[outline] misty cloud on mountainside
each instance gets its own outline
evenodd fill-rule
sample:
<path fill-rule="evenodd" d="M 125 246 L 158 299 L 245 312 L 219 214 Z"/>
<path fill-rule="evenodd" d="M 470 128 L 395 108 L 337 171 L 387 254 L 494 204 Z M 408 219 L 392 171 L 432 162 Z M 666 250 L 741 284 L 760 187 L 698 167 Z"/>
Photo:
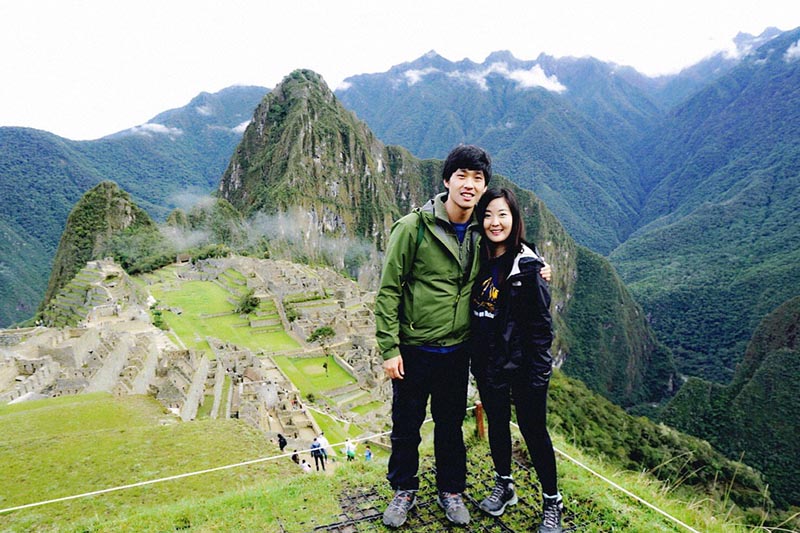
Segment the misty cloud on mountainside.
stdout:
<path fill-rule="evenodd" d="M 203 106 L 199 106 L 195 107 L 195 111 L 199 114 L 203 116 L 211 116 L 213 115 L 213 111 L 210 106 L 205 105 Z"/>
<path fill-rule="evenodd" d="M 127 131 L 133 134 L 151 137 L 155 134 L 163 135 L 178 136 L 183 135 L 183 130 L 155 123 L 145 123 L 147 124 L 137 125 Z"/>
<path fill-rule="evenodd" d="M 798 41 L 792 44 L 786 51 L 783 57 L 787 63 L 800 59 L 800 39 Z"/>
<path fill-rule="evenodd" d="M 487 77 L 493 74 L 497 74 L 517 83 L 520 89 L 540 87 L 552 92 L 560 93 L 567 89 L 558 79 L 555 75 L 548 76 L 540 65 L 535 65 L 529 69 L 512 69 L 504 62 L 497 62 L 479 70 L 447 72 L 447 76 L 456 79 L 475 83 L 483 90 L 488 90 Z M 426 76 L 442 72 L 441 70 L 433 67 L 422 69 L 409 69 L 402 73 L 406 83 L 409 87 L 420 82 Z"/>
<path fill-rule="evenodd" d="M 214 197 L 199 192 L 183 191 L 182 192 L 174 194 L 168 198 L 169 203 L 187 212 L 193 207 L 206 208 L 211 206 L 217 201 Z"/>

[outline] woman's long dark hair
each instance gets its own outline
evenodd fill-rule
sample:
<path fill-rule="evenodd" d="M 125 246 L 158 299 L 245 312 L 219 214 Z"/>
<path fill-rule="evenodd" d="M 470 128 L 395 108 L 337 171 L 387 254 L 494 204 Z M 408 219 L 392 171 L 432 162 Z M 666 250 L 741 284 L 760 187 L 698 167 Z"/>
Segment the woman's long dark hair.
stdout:
<path fill-rule="evenodd" d="M 508 204 L 513 220 L 510 234 L 506 241 L 506 254 L 511 252 L 510 256 L 513 257 L 521 248 L 522 243 L 525 242 L 525 229 L 518 202 L 513 192 L 507 188 L 490 188 L 484 192 L 475 209 L 476 215 L 476 219 L 481 228 L 481 232 L 484 237 L 481 240 L 481 259 L 485 261 L 492 258 L 494 245 L 489 239 L 485 238 L 485 233 L 483 226 L 483 222 L 488 204 L 492 201 L 499 198 L 504 198 Z"/>

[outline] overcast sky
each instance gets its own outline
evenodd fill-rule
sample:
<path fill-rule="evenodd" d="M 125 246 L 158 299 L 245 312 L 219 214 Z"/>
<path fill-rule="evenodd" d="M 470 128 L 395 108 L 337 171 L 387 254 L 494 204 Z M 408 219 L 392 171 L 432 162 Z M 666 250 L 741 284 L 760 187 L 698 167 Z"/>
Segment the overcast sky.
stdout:
<path fill-rule="evenodd" d="M 214 92 L 237 83 L 271 88 L 295 68 L 309 68 L 321 74 L 334 90 L 347 76 L 386 71 L 394 65 L 414 60 L 432 49 L 453 62 L 466 58 L 481 63 L 492 51 L 509 50 L 519 59 L 533 60 L 542 52 L 556 56 L 590 56 L 632 67 L 648 75 L 676 72 L 718 50 L 726 49 L 739 31 L 757 35 L 770 25 L 786 31 L 800 26 L 800 0 L 552 0 L 544 1 L 357 0 L 0 0 L 0 126 L 24 126 L 46 130 L 71 139 L 95 139 L 145 122 L 162 111 L 183 106 L 202 91 Z"/>

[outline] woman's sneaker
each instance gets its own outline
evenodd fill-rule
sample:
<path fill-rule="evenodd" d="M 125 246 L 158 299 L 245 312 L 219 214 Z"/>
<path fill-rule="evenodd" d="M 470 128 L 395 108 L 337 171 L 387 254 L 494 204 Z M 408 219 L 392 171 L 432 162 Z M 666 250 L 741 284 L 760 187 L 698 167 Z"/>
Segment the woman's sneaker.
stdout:
<path fill-rule="evenodd" d="M 383 517 L 383 523 L 390 527 L 396 528 L 401 526 L 406 522 L 408 511 L 414 507 L 416 498 L 415 491 L 409 490 L 396 490 L 393 498 L 384 512 Z"/>
<path fill-rule="evenodd" d="M 438 503 L 445 511 L 446 517 L 451 523 L 462 526 L 467 525 L 470 520 L 470 516 L 465 504 L 460 493 L 454 493 L 439 491 L 438 496 Z"/>
<path fill-rule="evenodd" d="M 539 533 L 562 533 L 562 520 L 563 502 L 560 493 L 553 496 L 543 494 L 543 521 L 539 528 Z"/>
<path fill-rule="evenodd" d="M 513 479 L 510 477 L 502 477 L 496 474 L 495 479 L 495 485 L 490 495 L 479 504 L 479 508 L 485 512 L 493 516 L 501 516 L 504 512 L 507 506 L 516 504 L 518 499 L 514 489 Z"/>

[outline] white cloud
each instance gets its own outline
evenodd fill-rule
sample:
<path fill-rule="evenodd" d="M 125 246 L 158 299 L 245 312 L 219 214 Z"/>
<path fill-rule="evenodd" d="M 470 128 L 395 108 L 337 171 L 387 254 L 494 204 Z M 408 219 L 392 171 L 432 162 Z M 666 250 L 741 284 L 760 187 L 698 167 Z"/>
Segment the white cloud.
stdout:
<path fill-rule="evenodd" d="M 212 206 L 216 201 L 214 197 L 199 192 L 187 191 L 182 191 L 182 192 L 174 194 L 169 198 L 169 202 L 179 208 L 187 211 L 194 207 L 206 208 Z"/>
<path fill-rule="evenodd" d="M 412 69 L 404 72 L 403 74 L 406 78 L 408 85 L 413 85 L 421 81 L 424 76 L 435 73 L 439 72 L 439 70 L 433 67 L 429 67 L 424 69 Z"/>
<path fill-rule="evenodd" d="M 562 92 L 567 89 L 558 79 L 555 75 L 549 76 L 543 70 L 540 65 L 535 65 L 529 69 L 515 69 L 511 70 L 505 62 L 497 62 L 490 65 L 484 69 L 464 72 L 454 72 L 447 75 L 459 79 L 465 79 L 475 83 L 483 90 L 488 90 L 487 77 L 492 74 L 498 74 L 517 83 L 519 87 L 525 89 L 529 88 L 540 87 L 553 92 Z"/>
<path fill-rule="evenodd" d="M 239 134 L 243 134 L 250 122 L 250 120 L 248 120 L 241 123 L 232 129 L 233 132 Z"/>
<path fill-rule="evenodd" d="M 198 114 L 205 116 L 209 116 L 213 115 L 213 110 L 208 106 L 199 106 L 195 108 Z"/>
<path fill-rule="evenodd" d="M 351 83 L 346 81 L 341 81 L 335 90 L 338 91 L 344 91 L 350 89 L 352 85 Z"/>
<path fill-rule="evenodd" d="M 784 61 L 789 62 L 794 61 L 800 59 L 800 39 L 798 41 L 792 44 L 786 51 L 784 55 Z"/>
<path fill-rule="evenodd" d="M 553 92 L 562 92 L 566 90 L 566 86 L 562 85 L 555 75 L 549 76 L 544 72 L 540 65 L 534 65 L 531 69 L 527 70 L 519 69 L 509 72 L 509 78 L 517 82 L 523 88 L 541 87 Z"/>
<path fill-rule="evenodd" d="M 168 127 L 164 125 L 155 123 L 148 123 L 140 125 L 134 127 L 129 130 L 129 133 L 146 136 L 151 136 L 154 134 L 177 136 L 182 135 L 183 131 L 179 128 Z"/>

